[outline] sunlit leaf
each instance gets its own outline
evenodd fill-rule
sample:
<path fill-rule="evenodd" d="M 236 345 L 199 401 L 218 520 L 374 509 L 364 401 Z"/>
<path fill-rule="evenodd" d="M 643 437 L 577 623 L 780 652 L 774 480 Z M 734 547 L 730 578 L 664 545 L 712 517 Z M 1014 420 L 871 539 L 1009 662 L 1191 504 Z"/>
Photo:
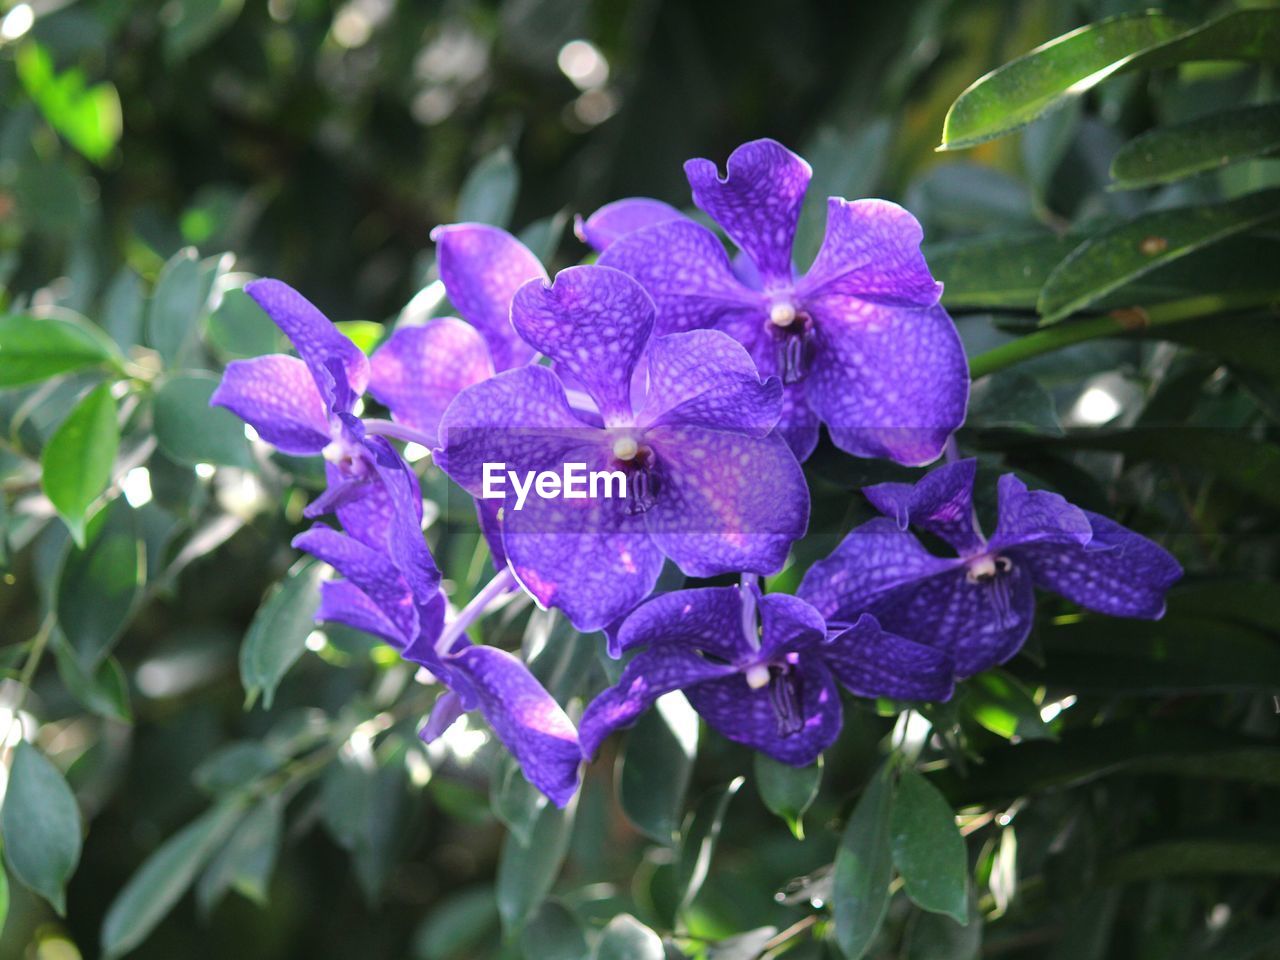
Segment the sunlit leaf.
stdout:
<path fill-rule="evenodd" d="M 1201 204 L 1147 213 L 1086 240 L 1061 262 L 1045 282 L 1037 306 L 1045 324 L 1053 323 L 1087 307 L 1127 283 L 1210 244 L 1280 218 L 1280 189 L 1272 189 L 1216 204 Z"/>
<path fill-rule="evenodd" d="M 45 493 L 67 525 L 77 545 L 84 546 L 86 513 L 89 507 L 106 489 L 110 481 L 120 438 L 116 406 L 110 382 L 104 382 L 85 395 L 51 437 L 41 454 L 41 480 Z"/>
<path fill-rule="evenodd" d="M 1054 738 L 1054 734 L 1042 720 L 1039 709 L 1026 688 L 1011 675 L 1002 670 L 994 669 L 972 677 L 964 688 L 963 707 L 981 726 L 1006 739 L 1017 737 L 1024 739 Z"/>
<path fill-rule="evenodd" d="M 41 45 L 28 41 L 19 49 L 16 60 L 18 75 L 31 98 L 38 105 L 46 120 L 78 151 L 91 160 L 101 163 L 113 153 L 122 131 L 122 117 L 120 101 L 115 86 L 108 81 L 89 86 L 82 71 L 78 67 L 57 73 L 50 53 Z"/>
<path fill-rule="evenodd" d="M 119 356 L 107 340 L 91 328 L 60 319 L 14 315 L 0 317 L 0 388 L 20 386 L 37 382 L 61 374 L 117 362 Z"/>
<path fill-rule="evenodd" d="M 1157 12 L 1120 16 L 1083 27 L 1062 36 L 997 69 L 972 84 L 953 104 L 944 123 L 941 149 L 961 149 L 1009 133 L 1075 97 L 1079 97 L 1108 78 L 1127 71 L 1168 66 L 1192 60 L 1235 60 L 1273 62 L 1280 58 L 1280 10 L 1257 9 L 1232 12 L 1191 30 L 1185 22 Z"/>

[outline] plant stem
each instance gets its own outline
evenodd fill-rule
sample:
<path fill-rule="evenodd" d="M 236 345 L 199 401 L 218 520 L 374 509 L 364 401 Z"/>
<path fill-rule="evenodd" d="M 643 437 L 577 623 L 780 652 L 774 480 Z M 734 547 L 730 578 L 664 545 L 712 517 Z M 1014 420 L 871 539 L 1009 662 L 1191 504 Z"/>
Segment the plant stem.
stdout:
<path fill-rule="evenodd" d="M 1274 302 L 1274 297 L 1260 300 L 1256 293 L 1207 295 L 1161 304 L 1148 308 L 1137 307 L 1114 311 L 1110 314 L 1055 325 L 1035 332 L 980 354 L 970 360 L 971 379 L 975 380 L 1033 357 L 1092 339 L 1138 332 L 1153 327 L 1179 323 L 1241 309 L 1264 307 Z"/>
<path fill-rule="evenodd" d="M 418 444 L 429 451 L 437 444 L 438 440 L 416 429 L 386 419 L 366 419 L 362 422 L 367 432 L 373 434 Z"/>
<path fill-rule="evenodd" d="M 454 644 L 466 631 L 471 624 L 480 617 L 494 600 L 516 586 L 516 580 L 509 568 L 504 568 L 478 592 L 443 630 L 436 644 L 436 652 L 442 656 L 449 652 Z"/>
<path fill-rule="evenodd" d="M 46 651 L 55 621 L 55 615 L 51 612 L 46 616 L 32 641 L 21 673 L 18 679 L 19 689 L 15 702 L 8 708 L 11 722 L 19 722 L 19 714 L 23 706 L 35 675 Z M 4 737 L 0 737 L 0 742 L 8 741 L 8 729 Z"/>

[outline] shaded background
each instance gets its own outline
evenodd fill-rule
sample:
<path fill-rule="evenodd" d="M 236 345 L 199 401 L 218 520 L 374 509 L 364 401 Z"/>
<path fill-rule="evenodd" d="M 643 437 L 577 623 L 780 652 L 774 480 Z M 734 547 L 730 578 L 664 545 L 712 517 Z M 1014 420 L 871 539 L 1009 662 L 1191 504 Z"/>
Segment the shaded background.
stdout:
<path fill-rule="evenodd" d="M 740 141 L 771 135 L 804 154 L 815 167 L 814 194 L 897 198 L 923 221 L 930 246 L 978 235 L 1060 230 L 1272 182 L 1275 161 L 1256 161 L 1155 193 L 1107 191 L 1107 164 L 1120 144 L 1145 128 L 1263 97 L 1275 81 L 1263 67 L 1124 77 L 1026 132 L 959 154 L 935 154 L 947 106 L 983 73 L 1075 25 L 1150 3 L 928 0 L 914 4 L 530 0 L 490 2 L 171 0 L 167 2 L 8 3 L 0 34 L 0 275 L 6 307 L 77 311 L 113 329 L 121 270 L 153 284 L 176 252 L 194 246 L 202 262 L 230 250 L 220 273 L 278 276 L 338 320 L 390 321 L 434 277 L 429 230 L 463 215 L 511 226 L 558 267 L 586 254 L 565 222 L 619 196 L 652 195 L 685 207 L 684 159 L 723 159 Z M 1275 575 L 1277 500 L 1266 492 L 1267 453 L 1252 497 L 1213 480 L 1220 463 L 1164 466 L 1057 446 L 1061 425 L 1199 423 L 1274 446 L 1277 407 L 1271 385 L 1170 345 L 1108 340 L 1028 364 L 1034 396 L 1006 422 L 977 410 L 963 443 L 1015 467 L 1171 546 L 1193 574 L 1169 636 L 1077 623 L 1067 604 L 1046 600 L 1031 654 L 1011 666 L 1043 705 L 1072 698 L 1059 751 L 1009 757 L 1024 701 L 988 689 L 971 702 L 1007 714 L 985 725 L 958 706 L 963 754 L 991 758 L 989 788 L 949 782 L 948 795 L 968 808 L 988 956 L 1171 958 L 1256 921 L 1275 934 L 1277 862 L 1258 839 L 1275 829 L 1276 594 L 1253 589 Z M 286 572 L 313 470 L 279 463 L 250 490 L 236 471 L 201 472 L 159 453 L 149 458 L 151 505 L 138 511 L 151 570 L 143 602 L 116 648 L 121 684 L 86 693 L 49 667 L 26 707 L 44 722 L 40 744 L 65 769 L 91 825 L 64 921 L 14 883 L 0 958 L 94 957 L 108 904 L 146 856 L 217 796 L 229 744 L 295 742 L 386 709 L 411 680 L 364 638 L 333 632 L 288 675 L 271 710 L 245 710 L 236 652 L 266 589 Z M 518 941 L 499 947 L 492 883 L 504 831 L 489 812 L 490 775 L 505 769 L 480 730 L 430 768 L 403 716 L 349 796 L 332 771 L 292 793 L 279 862 L 260 906 L 231 893 L 204 920 L 188 895 L 134 955 L 149 958 L 454 958 L 522 955 Z M 802 844 L 745 788 L 726 822 L 711 878 L 680 927 L 706 943 L 766 924 L 822 926 L 822 888 L 795 883 L 830 862 L 841 822 L 895 724 L 872 704 L 853 703 Z M 18 644 L 36 633 L 68 550 L 65 530 L 30 506 L 30 461 L 88 381 L 73 379 L 57 387 L 0 394 L 7 572 L 0 594 L 0 650 L 11 678 L 21 663 Z M 559 894 L 590 927 L 626 909 L 659 928 L 672 913 L 672 852 L 640 836 L 618 811 L 607 759 L 588 777 Z M 1247 876 L 1187 880 L 1156 870 L 1132 885 L 1097 886 L 1098 865 L 1114 850 L 1224 824 L 1259 858 Z M 821 449 L 813 462 L 815 530 L 782 588 L 864 514 L 853 488 L 886 472 Z M 898 897 L 879 956 L 972 957 L 972 931 L 930 927 Z M 32 44 L 100 94 L 78 107 L 40 99 L 19 61 Z M 476 538 L 462 511 L 448 510 L 433 546 L 448 577 L 476 576 Z M 1031 323 L 1030 309 L 955 309 L 972 353 Z M 706 735 L 690 796 L 752 769 L 747 753 Z M 1220 741 L 1257 775 L 1218 781 L 1169 764 Z M 1107 649 L 1136 637 L 1146 652 L 1174 643 L 1181 672 L 1144 687 L 1145 660 L 1106 661 Z M 202 365 L 212 369 L 263 340 L 216 313 Z M 800 258 L 816 250 L 822 219 L 806 211 Z M 519 644 L 527 610 L 494 627 L 499 640 Z M 836 956 L 834 947 L 803 935 L 791 956 Z M 1222 639 L 1243 608 L 1252 632 L 1235 648 Z M 1222 5 L 1174 2 L 1155 5 L 1196 18 Z M 1222 263 L 1254 255 L 1269 233 L 1226 251 Z M 1256 933 L 1253 948 L 1194 956 L 1257 956 L 1270 948 Z M 591 678 L 595 638 L 575 638 Z M 1165 757 L 1122 775 L 1104 775 L 1147 755 Z"/>

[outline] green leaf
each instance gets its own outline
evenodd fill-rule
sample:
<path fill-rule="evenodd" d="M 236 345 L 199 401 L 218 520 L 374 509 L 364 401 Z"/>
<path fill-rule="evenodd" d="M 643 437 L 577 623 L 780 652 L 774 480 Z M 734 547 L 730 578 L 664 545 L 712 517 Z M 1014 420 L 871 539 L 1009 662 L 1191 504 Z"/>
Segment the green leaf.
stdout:
<path fill-rule="evenodd" d="M 1039 710 L 1030 693 L 1016 678 L 1004 671 L 993 669 L 972 677 L 964 689 L 963 707 L 984 728 L 1006 739 L 1017 737 L 1024 739 L 1054 739 L 1053 731 L 1042 721 Z"/>
<path fill-rule="evenodd" d="M 102 365 L 114 365 L 119 357 L 110 342 L 97 331 L 65 320 L 18 315 L 0 316 L 0 388 L 20 386 L 38 382 L 57 375 Z"/>
<path fill-rule="evenodd" d="M 925 912 L 917 913 L 909 929 L 906 960 L 977 960 L 981 955 L 983 924 L 982 914 L 977 910 L 976 901 L 969 905 L 967 924 L 960 925 L 945 915 Z"/>
<path fill-rule="evenodd" d="M 87 394 L 76 406 L 50 438 L 41 455 L 42 487 L 69 529 L 76 544 L 83 547 L 85 540 L 85 514 L 89 507 L 106 489 L 110 481 L 120 438 L 115 401 L 112 396 L 112 383 L 104 382 Z"/>
<path fill-rule="evenodd" d="M 483 157 L 470 172 L 460 188 L 455 214 L 455 221 L 483 223 L 505 228 L 510 221 L 519 187 L 519 174 L 510 150 L 504 146 Z"/>
<path fill-rule="evenodd" d="M 561 809 L 552 804 L 545 805 L 538 815 L 527 844 L 522 844 L 515 834 L 509 833 L 504 837 L 496 874 L 496 899 L 503 927 L 507 930 L 518 930 L 526 919 L 545 899 L 556 879 L 567 853 L 572 830 L 576 801 L 571 801 L 568 807 Z"/>
<path fill-rule="evenodd" d="M 419 960 L 457 960 L 461 957 L 483 955 L 476 947 L 490 937 L 498 919 L 497 908 L 493 890 L 487 886 L 468 889 L 449 897 L 433 909 L 415 934 L 412 955 Z"/>
<path fill-rule="evenodd" d="M 1032 434 L 1063 435 L 1064 431 L 1052 396 L 1035 378 L 1023 372 L 1010 370 L 997 372 L 978 381 L 971 388 L 969 409 L 966 419 L 966 426 L 981 429 L 1010 429 Z"/>
<path fill-rule="evenodd" d="M 205 463 L 243 467 L 251 466 L 253 461 L 242 421 L 224 407 L 210 407 L 209 401 L 218 385 L 219 379 L 209 374 L 200 373 L 177 376 L 167 379 L 154 396 L 154 427 L 158 443 L 165 454 L 175 461 L 189 465 Z"/>
<path fill-rule="evenodd" d="M 1203 427 L 1164 426 L 1158 429 L 1119 431 L 1094 431 L 1057 440 L 1055 445 L 1071 449 L 1104 450 L 1119 453 L 1135 461 L 1149 461 L 1192 468 L 1216 477 L 1227 486 L 1272 506 L 1280 506 L 1280 486 L 1273 481 L 1280 475 L 1280 446 L 1229 431 Z"/>
<path fill-rule="evenodd" d="M 890 155 L 890 141 L 894 130 L 889 121 L 881 117 L 851 131 L 832 126 L 823 126 L 804 148 L 803 154 L 812 167 L 813 175 L 802 209 L 793 245 L 793 257 L 803 268 L 812 262 L 825 234 L 828 197 L 851 199 L 875 196 Z"/>
<path fill-rule="evenodd" d="M 4 856 L 16 878 L 31 890 L 44 898 L 63 916 L 66 912 L 65 887 L 80 858 L 82 826 L 79 808 L 61 772 L 36 747 L 22 740 L 15 747 L 3 806 L 0 810 L 0 828 L 4 841 Z"/>
<path fill-rule="evenodd" d="M 201 877 L 196 889 L 196 899 L 203 914 L 208 915 L 230 889 L 261 905 L 266 905 L 268 888 L 280 848 L 283 831 L 284 802 L 280 794 L 272 794 L 259 801 L 244 817 Z"/>
<path fill-rule="evenodd" d="M 1201 204 L 1147 213 L 1086 240 L 1055 268 L 1042 289 L 1037 307 L 1047 326 L 1099 301 L 1107 294 L 1152 271 L 1218 241 L 1245 232 L 1280 216 L 1280 188 L 1259 192 L 1216 204 Z"/>
<path fill-rule="evenodd" d="M 594 960 L 664 960 L 666 955 L 661 938 L 653 931 L 629 914 L 623 913 L 614 917 L 605 928 L 594 954 Z"/>
<path fill-rule="evenodd" d="M 203 267 L 194 248 L 188 247 L 181 250 L 168 260 L 161 271 L 153 292 L 147 320 L 147 334 L 149 343 L 160 355 L 166 366 L 177 365 L 194 339 L 208 300 L 216 272 Z"/>
<path fill-rule="evenodd" d="M 939 791 L 914 769 L 903 769 L 893 802 L 890 826 L 893 863 L 902 877 L 907 895 L 924 910 L 947 915 L 960 924 L 967 924 L 969 917 L 968 870 L 964 841 L 956 825 L 952 808 Z"/>
<path fill-rule="evenodd" d="M 531 833 L 540 813 L 548 802 L 547 798 L 524 777 L 519 764 L 512 755 L 504 753 L 491 779 L 490 805 L 493 813 L 517 838 L 520 843 L 527 845 L 530 841 Z"/>
<path fill-rule="evenodd" d="M 892 862 L 890 838 L 890 820 L 893 801 L 893 788 L 890 768 L 886 765 L 872 778 L 849 819 L 836 856 L 832 905 L 836 928 L 836 939 L 847 960 L 859 960 L 871 946 L 883 922 L 888 907 Z"/>
<path fill-rule="evenodd" d="M 281 757 L 256 740 L 248 740 L 229 744 L 221 748 L 200 763 L 193 772 L 193 781 L 203 791 L 212 795 L 240 790 L 277 769 L 281 763 Z"/>
<path fill-rule="evenodd" d="M 554 899 L 546 901 L 528 921 L 521 934 L 520 941 L 523 954 L 527 960 L 585 960 L 590 952 L 582 926 L 573 912 L 560 902 Z"/>
<path fill-rule="evenodd" d="M 107 657 L 91 672 L 87 671 L 77 658 L 69 644 L 65 642 L 55 642 L 54 648 L 59 677 L 70 694 L 90 711 L 100 716 L 126 723 L 132 722 L 132 713 L 129 698 L 128 682 L 120 663 L 113 657 Z"/>
<path fill-rule="evenodd" d="M 117 499 L 93 518 L 85 547 L 70 550 L 58 576 L 55 603 L 59 624 L 87 682 L 97 675 L 128 622 L 145 583 L 146 550 L 138 534 L 135 512 L 123 499 Z"/>
<path fill-rule="evenodd" d="M 208 318 L 207 335 L 211 344 L 224 358 L 233 359 L 249 358 L 284 351 L 286 341 L 279 329 L 257 303 L 242 289 L 226 290 L 217 308 Z"/>
<path fill-rule="evenodd" d="M 315 627 L 314 618 L 320 600 L 319 589 L 321 582 L 328 578 L 328 568 L 307 558 L 296 563 L 281 583 L 271 591 L 253 619 L 240 649 L 240 674 L 250 705 L 261 693 L 265 709 L 270 709 L 276 688 L 286 672 L 304 651 L 306 638 Z"/>
<path fill-rule="evenodd" d="M 239 800 L 224 802 L 212 808 L 166 841 L 151 854 L 115 897 L 108 910 L 101 931 L 101 948 L 107 958 L 118 958 L 141 944 L 172 909 L 194 881 L 196 876 L 227 838 L 241 817 L 243 805 Z"/>
<path fill-rule="evenodd" d="M 1157 12 L 1116 17 L 1074 30 L 987 74 L 966 89 L 947 112 L 940 149 L 961 149 L 1004 135 L 1094 88 L 1105 79 L 1133 70 L 1166 67 L 1193 60 L 1233 60 L 1275 62 L 1280 56 L 1280 11 L 1269 9 L 1235 11 L 1188 31 L 1184 22 Z"/>
<path fill-rule="evenodd" d="M 942 302 L 948 309 L 979 307 L 985 308 L 1033 309 L 1046 279 L 1070 252 L 1078 246 L 1079 239 L 1039 233 L 1027 234 L 1023 233 L 955 242 L 927 247 L 926 256 L 934 276 L 944 284 Z"/>
<path fill-rule="evenodd" d="M 127 266 L 120 269 L 113 279 L 104 296 L 100 321 L 102 327 L 122 350 L 127 350 L 141 342 L 145 312 L 145 299 L 142 281 L 136 272 Z"/>
<path fill-rule="evenodd" d="M 683 831 L 679 860 L 679 884 L 681 892 L 681 909 L 688 907 L 696 897 L 708 875 L 711 861 L 730 802 L 746 780 L 740 775 L 721 788 L 712 790 L 700 802 L 689 818 Z"/>
<path fill-rule="evenodd" d="M 548 263 L 554 258 L 562 240 L 565 228 L 569 221 L 568 210 L 562 209 L 551 215 L 542 218 L 531 223 L 518 233 L 517 237 L 541 263 Z"/>
<path fill-rule="evenodd" d="M 803 816 L 817 797 L 823 777 L 823 759 L 820 755 L 816 762 L 806 767 L 798 768 L 775 760 L 762 753 L 755 753 L 754 770 L 757 789 L 762 801 L 770 811 L 784 820 L 795 837 L 800 840 L 804 839 Z"/>
<path fill-rule="evenodd" d="M 50 53 L 36 42 L 28 41 L 19 49 L 16 59 L 17 72 L 24 88 L 49 123 L 82 155 L 100 164 L 112 154 L 122 133 L 122 117 L 119 97 L 114 85 L 106 81 L 89 87 L 82 71 L 78 68 L 56 73 Z"/>
<path fill-rule="evenodd" d="M 638 721 L 629 733 L 619 763 L 618 782 L 619 797 L 624 813 L 636 829 L 654 841 L 670 846 L 674 842 L 698 744 L 698 717 L 681 694 L 667 694 Z"/>
<path fill-rule="evenodd" d="M 336 322 L 334 326 L 345 336 L 353 342 L 366 355 L 372 354 L 381 341 L 386 330 L 382 324 L 372 321 L 353 320 Z"/>
<path fill-rule="evenodd" d="M 166 21 L 166 29 L 164 39 L 164 51 L 166 60 L 173 63 L 183 60 L 203 47 L 232 24 L 242 9 L 243 0 L 177 0 L 172 7 L 173 18 Z"/>
<path fill-rule="evenodd" d="M 1213 113 L 1187 122 L 1150 131 L 1125 144 L 1113 157 L 1110 173 L 1118 189 L 1136 189 L 1166 183 L 1244 160 L 1280 151 L 1280 102 Z"/>
<path fill-rule="evenodd" d="M 4 928 L 9 910 L 10 896 L 7 874 L 6 870 L 0 864 L 0 937 L 3 936 Z"/>

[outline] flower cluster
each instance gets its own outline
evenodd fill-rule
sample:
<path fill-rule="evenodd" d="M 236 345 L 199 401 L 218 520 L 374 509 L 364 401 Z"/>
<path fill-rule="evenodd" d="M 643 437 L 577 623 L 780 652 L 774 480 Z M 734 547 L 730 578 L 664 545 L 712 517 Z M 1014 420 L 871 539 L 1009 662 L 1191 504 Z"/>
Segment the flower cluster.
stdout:
<path fill-rule="evenodd" d="M 963 349 L 920 250 L 921 228 L 908 212 L 888 201 L 830 199 L 825 241 L 809 270 L 798 272 L 791 249 L 811 170 L 802 159 L 771 139 L 734 150 L 724 177 L 705 159 L 685 165 L 694 201 L 738 248 L 732 258 L 716 233 L 659 200 L 618 200 L 578 223 L 578 236 L 600 252 L 597 264 L 567 268 L 550 280 L 539 261 L 509 233 L 474 223 L 435 230 L 440 277 L 459 316 L 398 328 L 369 360 L 302 296 L 277 280 L 256 281 L 245 288 L 291 340 L 300 358 L 271 356 L 231 363 L 212 402 L 230 408 L 285 454 L 324 456 L 329 486 L 305 513 L 335 515 L 342 530 L 319 523 L 294 541 L 342 575 L 324 584 L 319 616 L 380 636 L 444 687 L 422 733 L 437 737 L 465 710 L 478 709 L 536 786 L 561 806 L 577 789 L 580 762 L 662 696 L 677 690 L 723 735 L 791 765 L 809 765 L 840 733 L 842 688 L 857 696 L 926 701 L 950 698 L 955 682 L 1010 658 L 1025 641 L 1033 619 L 1035 585 L 1108 615 L 1157 618 L 1180 566 L 1152 541 L 1006 474 L 999 482 L 999 521 L 989 540 L 977 527 L 972 501 L 975 461 L 952 461 L 911 484 L 879 484 L 863 491 L 883 517 L 855 529 L 829 558 L 812 565 L 795 596 L 760 593 L 758 576 L 777 573 L 808 525 L 809 497 L 801 462 L 816 448 L 822 423 L 837 448 L 916 467 L 937 460 L 964 419 L 969 382 Z M 588 704 L 577 727 L 516 656 L 469 640 L 465 630 L 495 599 L 518 588 L 583 630 L 604 630 L 611 655 L 630 657 L 618 681 Z M 475 502 L 497 573 L 452 617 L 423 534 L 421 487 L 390 440 L 418 442 Z M 493 465 L 529 476 L 572 466 L 621 478 L 626 495 L 565 497 L 540 488 L 516 509 L 487 496 L 486 476 Z M 667 561 L 690 578 L 741 575 L 741 585 L 699 587 L 650 596 Z M 390 412 L 390 420 L 360 419 L 357 401 L 366 392 Z M 912 526 L 950 544 L 956 556 L 937 556 L 908 531 Z"/>

